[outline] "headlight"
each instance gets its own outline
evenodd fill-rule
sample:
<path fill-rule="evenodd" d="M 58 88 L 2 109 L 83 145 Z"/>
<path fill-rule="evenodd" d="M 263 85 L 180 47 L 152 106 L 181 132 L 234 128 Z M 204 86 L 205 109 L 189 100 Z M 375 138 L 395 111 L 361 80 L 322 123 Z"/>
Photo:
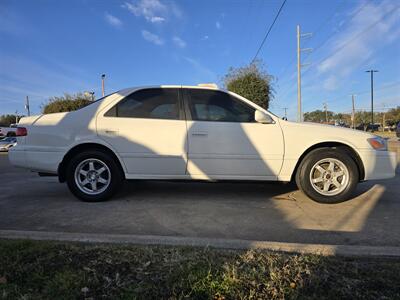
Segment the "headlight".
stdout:
<path fill-rule="evenodd" d="M 387 149 L 387 144 L 386 140 L 380 137 L 376 136 L 377 137 L 367 139 L 368 142 L 371 146 L 373 148 L 376 150 L 386 151 Z"/>

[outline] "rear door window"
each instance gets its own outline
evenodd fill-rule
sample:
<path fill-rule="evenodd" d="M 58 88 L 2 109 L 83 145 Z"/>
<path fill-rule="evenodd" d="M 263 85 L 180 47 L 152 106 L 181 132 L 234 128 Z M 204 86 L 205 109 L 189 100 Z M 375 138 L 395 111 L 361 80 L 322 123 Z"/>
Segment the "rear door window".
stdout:
<path fill-rule="evenodd" d="M 105 114 L 105 116 L 121 117 L 126 118 L 138 118 L 161 119 L 180 119 L 179 106 L 179 89 L 173 88 L 153 88 L 149 89 L 143 89 L 135 92 L 124 98 Z"/>

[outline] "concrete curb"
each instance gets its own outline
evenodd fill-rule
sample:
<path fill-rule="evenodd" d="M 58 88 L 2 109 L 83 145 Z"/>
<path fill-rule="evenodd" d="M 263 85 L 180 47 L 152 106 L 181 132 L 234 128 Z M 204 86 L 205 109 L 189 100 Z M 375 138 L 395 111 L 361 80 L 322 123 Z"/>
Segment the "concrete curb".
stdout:
<path fill-rule="evenodd" d="M 370 246 L 344 245 L 308 244 L 296 243 L 290 243 L 263 241 L 242 240 L 236 239 L 221 239 L 209 238 L 187 237 L 165 236 L 141 235 L 109 234 L 78 233 L 56 232 L 32 231 L 4 230 L 0 230 L 0 238 L 7 239 L 21 239 L 40 240 L 63 241 L 91 243 L 105 243 L 128 244 L 151 245 L 189 246 L 247 250 L 248 249 L 259 249 L 295 253 L 300 253 L 317 254 L 327 256 L 337 255 L 340 256 L 362 256 L 385 257 L 400 257 L 400 247 Z"/>

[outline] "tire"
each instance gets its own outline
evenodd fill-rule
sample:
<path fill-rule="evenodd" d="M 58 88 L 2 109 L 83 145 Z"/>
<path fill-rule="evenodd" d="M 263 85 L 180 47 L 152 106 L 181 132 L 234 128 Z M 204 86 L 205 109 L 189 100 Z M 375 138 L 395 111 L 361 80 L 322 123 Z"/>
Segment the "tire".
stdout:
<path fill-rule="evenodd" d="M 66 182 L 71 192 L 79 199 L 88 202 L 95 202 L 104 201 L 112 197 L 118 190 L 123 180 L 123 174 L 118 163 L 108 154 L 100 150 L 87 150 L 74 156 L 69 162 L 66 169 Z M 85 185 L 85 180 L 88 181 Z"/>
<path fill-rule="evenodd" d="M 297 170 L 295 178 L 298 188 L 310 198 L 316 202 L 330 204 L 339 203 L 348 200 L 352 195 L 359 181 L 359 174 L 357 166 L 355 162 L 349 154 L 343 148 L 320 148 L 314 150 L 307 154 L 301 162 Z"/>

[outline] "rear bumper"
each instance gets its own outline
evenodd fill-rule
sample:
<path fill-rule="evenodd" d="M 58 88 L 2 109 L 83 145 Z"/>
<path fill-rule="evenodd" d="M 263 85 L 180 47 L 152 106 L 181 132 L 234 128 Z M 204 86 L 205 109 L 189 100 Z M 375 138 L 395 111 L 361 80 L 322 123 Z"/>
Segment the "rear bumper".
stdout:
<path fill-rule="evenodd" d="M 364 150 L 360 150 L 359 153 L 363 162 L 364 166 L 365 173 L 364 180 L 371 180 L 392 178 L 395 176 L 395 172 L 397 165 L 397 160 L 396 153 L 387 151 Z"/>
<path fill-rule="evenodd" d="M 11 164 L 17 167 L 28 169 L 35 171 L 47 173 L 57 174 L 59 164 L 62 160 L 63 156 L 62 152 L 33 151 L 24 151 L 23 147 L 19 146 L 11 148 L 9 152 L 9 160 Z"/>
<path fill-rule="evenodd" d="M 9 152 L 8 157 L 10 162 L 13 166 L 20 167 L 25 167 L 26 163 L 25 157 L 25 153 L 26 152 L 17 150 L 18 147 L 14 147 L 14 149 L 10 149 Z"/>

